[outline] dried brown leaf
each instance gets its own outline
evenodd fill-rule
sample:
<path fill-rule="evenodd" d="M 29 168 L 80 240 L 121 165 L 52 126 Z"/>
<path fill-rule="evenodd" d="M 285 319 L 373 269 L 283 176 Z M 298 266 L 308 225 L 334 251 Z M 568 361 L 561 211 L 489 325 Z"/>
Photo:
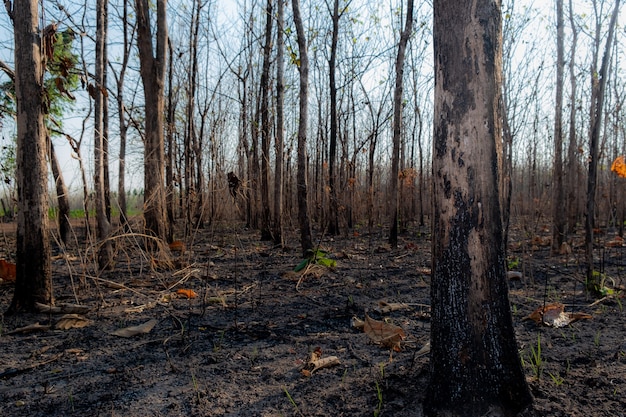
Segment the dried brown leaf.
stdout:
<path fill-rule="evenodd" d="M 60 318 L 55 325 L 55 329 L 63 330 L 67 330 L 73 328 L 81 328 L 85 327 L 91 323 L 91 321 L 84 317 L 78 314 L 66 314 Z"/>
<path fill-rule="evenodd" d="M 136 326 L 132 326 L 117 330 L 112 333 L 114 335 L 127 338 L 132 337 L 136 335 L 149 333 L 154 327 L 158 321 L 155 319 L 153 319 L 140 325 Z"/>
<path fill-rule="evenodd" d="M 588 314 L 579 312 L 575 313 L 564 312 L 565 305 L 558 303 L 552 303 L 538 308 L 525 318 L 525 320 L 532 320 L 539 324 L 543 324 L 547 326 L 557 328 L 564 327 L 578 320 L 585 319 L 590 319 L 593 317 Z"/>
<path fill-rule="evenodd" d="M 38 323 L 31 324 L 23 327 L 17 328 L 11 331 L 6 333 L 7 335 L 11 334 L 26 333 L 37 331 L 46 331 L 50 329 L 50 325 L 42 325 L 37 322 Z"/>
<path fill-rule="evenodd" d="M 375 320 L 366 315 L 363 330 L 371 340 L 384 346 L 392 349 L 395 351 L 400 351 L 400 344 L 406 337 L 404 330 L 400 327 L 393 324 Z"/>

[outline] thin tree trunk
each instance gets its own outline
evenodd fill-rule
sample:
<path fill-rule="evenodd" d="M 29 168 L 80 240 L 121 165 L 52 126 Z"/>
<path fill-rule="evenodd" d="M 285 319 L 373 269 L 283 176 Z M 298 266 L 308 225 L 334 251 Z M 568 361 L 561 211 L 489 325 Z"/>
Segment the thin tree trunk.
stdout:
<path fill-rule="evenodd" d="M 599 153 L 599 144 L 602 114 L 604 105 L 604 99 L 614 33 L 619 12 L 619 6 L 620 0 L 616 0 L 610 23 L 603 57 L 599 74 L 592 70 L 592 87 L 594 91 L 591 112 L 590 149 L 587 188 L 585 231 L 585 248 L 587 264 L 587 282 L 592 286 L 597 284 L 596 280 L 593 275 L 593 233 L 595 217 L 595 199 L 597 183 L 597 177 Z"/>
<path fill-rule="evenodd" d="M 277 52 L 276 59 L 276 121 L 275 154 L 274 199 L 273 242 L 282 246 L 284 245 L 283 236 L 283 165 L 284 143 L 284 92 L 285 88 L 284 81 L 284 37 L 283 33 L 284 27 L 284 4 L 283 0 L 277 0 L 277 43 L 276 48 Z"/>
<path fill-rule="evenodd" d="M 299 53 L 299 71 L 300 75 L 299 88 L 299 112 L 298 133 L 297 156 L 297 187 L 298 215 L 302 252 L 303 256 L 307 256 L 313 248 L 309 219 L 307 196 L 307 159 L 306 150 L 308 115 L 308 58 L 306 37 L 300 13 L 300 0 L 292 0 L 292 4 L 294 23 L 296 27 Z"/>
<path fill-rule="evenodd" d="M 174 138 L 176 103 L 174 99 L 174 92 L 173 81 L 174 77 L 173 68 L 173 61 L 171 58 L 168 63 L 168 100 L 166 122 L 166 133 L 167 151 L 165 171 L 166 191 L 166 209 L 168 222 L 170 227 L 174 227 L 176 221 L 175 210 L 174 163 L 174 151 L 175 143 Z M 172 51 L 172 45 L 168 39 L 168 47 L 171 57 Z"/>
<path fill-rule="evenodd" d="M 570 92 L 569 135 L 569 139 L 567 155 L 567 212 L 566 214 L 568 219 L 567 232 L 571 234 L 575 233 L 577 226 L 579 216 L 578 193 L 580 186 L 579 180 L 578 145 L 576 124 L 577 110 L 576 98 L 577 86 L 576 67 L 575 69 L 578 33 L 578 29 L 575 22 L 573 8 L 572 0 L 569 0 L 569 19 L 571 30 L 571 44 L 569 62 Z"/>
<path fill-rule="evenodd" d="M 267 0 L 265 36 L 265 41 L 263 49 L 263 60 L 260 84 L 260 111 L 261 133 L 261 236 L 261 240 L 272 240 L 271 229 L 271 219 L 269 189 L 270 175 L 270 134 L 269 99 L 270 79 L 269 75 L 270 69 L 270 62 L 272 46 L 272 35 L 274 15 L 273 14 L 273 4 L 272 0 Z"/>
<path fill-rule="evenodd" d="M 328 226 L 327 232 L 331 235 L 335 235 L 339 234 L 338 208 L 337 183 L 335 168 L 337 147 L 338 125 L 337 94 L 336 79 L 336 62 L 340 14 L 339 11 L 339 0 L 334 0 L 331 16 L 332 26 L 331 53 L 329 63 L 329 79 L 330 101 L 330 129 L 328 165 L 329 173 L 328 183 L 330 191 L 329 201 Z"/>
<path fill-rule="evenodd" d="M 552 254 L 558 254 L 566 236 L 566 218 L 564 211 L 565 196 L 563 182 L 563 140 L 562 123 L 563 101 L 564 61 L 564 23 L 563 0 L 556 0 L 557 36 L 556 88 L 555 107 L 554 130 L 554 158 L 553 181 L 552 222 Z"/>
<path fill-rule="evenodd" d="M 130 44 L 128 30 L 128 0 L 123 0 L 122 12 L 123 14 L 122 20 L 123 30 L 123 54 L 120 71 L 117 81 L 117 93 L 116 97 L 118 110 L 118 118 L 120 142 L 119 147 L 118 176 L 118 201 L 120 213 L 119 216 L 120 225 L 125 227 L 128 226 L 126 193 L 125 182 L 125 170 L 126 148 L 128 125 L 126 121 L 124 98 L 124 84 L 126 71 L 130 54 Z"/>
<path fill-rule="evenodd" d="M 106 108 L 108 100 L 105 95 L 106 47 L 106 26 L 107 0 L 97 0 L 97 27 L 96 46 L 95 85 L 93 97 L 95 102 L 94 111 L 95 120 L 94 127 L 94 183 L 97 229 L 97 237 L 99 241 L 98 260 L 99 270 L 112 269 L 112 248 L 111 243 L 108 239 L 111 227 L 107 212 L 107 187 L 105 173 L 106 164 L 105 125 Z"/>
<path fill-rule="evenodd" d="M 70 210 L 69 195 L 63 176 L 62 171 L 57 158 L 53 143 L 48 135 L 47 140 L 49 148 L 49 160 L 55 184 L 58 206 L 58 231 L 60 240 L 65 246 L 69 243 L 71 227 L 69 222 Z"/>
<path fill-rule="evenodd" d="M 399 195 L 398 191 L 399 183 L 400 150 L 402 127 L 402 107 L 403 79 L 405 52 L 412 31 L 413 13 L 413 0 L 408 0 L 406 20 L 404 29 L 401 34 L 395 66 L 396 76 L 393 103 L 393 139 L 392 162 L 390 181 L 391 186 L 390 199 L 390 226 L 389 243 L 392 247 L 396 247 L 398 242 L 398 229 Z"/>

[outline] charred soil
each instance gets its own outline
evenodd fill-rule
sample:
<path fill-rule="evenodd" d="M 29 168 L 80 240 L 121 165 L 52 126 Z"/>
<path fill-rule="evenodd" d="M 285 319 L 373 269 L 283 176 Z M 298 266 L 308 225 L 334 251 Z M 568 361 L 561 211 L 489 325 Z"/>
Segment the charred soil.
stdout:
<path fill-rule="evenodd" d="M 333 269 L 318 265 L 305 274 L 292 272 L 301 261 L 296 235 L 288 236 L 288 248 L 275 247 L 239 225 L 219 225 L 201 230 L 185 243 L 185 252 L 153 260 L 140 250 L 141 243 L 135 235 L 121 235 L 115 239 L 116 267 L 110 272 L 94 273 L 93 249 L 79 245 L 54 252 L 53 264 L 56 305 L 79 304 L 90 308 L 67 330 L 57 328 L 62 314 L 43 313 L 2 317 L 0 332 L 0 416 L 422 416 L 421 405 L 428 380 L 428 355 L 420 351 L 429 340 L 430 239 L 426 229 L 404 233 L 397 249 L 386 247 L 382 230 L 361 230 L 349 236 L 320 238 L 320 245 L 337 264 Z M 625 287 L 626 247 L 597 249 L 605 284 L 616 291 L 599 300 L 585 290 L 583 253 L 575 243 L 571 254 L 550 256 L 548 246 L 541 246 L 520 232 L 512 234 L 508 266 L 522 275 L 512 274 L 510 298 L 521 357 L 535 401 L 529 416 L 626 416 L 626 328 L 623 293 L 618 290 Z M 364 320 L 365 315 L 401 326 L 406 334 L 397 352 L 375 342 L 354 325 L 354 317 Z M 566 311 L 586 313 L 593 317 L 556 329 L 524 319 L 539 307 L 556 302 L 564 304 Z M 303 371 L 315 351 L 322 358 L 336 356 L 337 362 L 309 373 Z M 119 331 L 147 323 L 155 325 L 150 331 L 122 338 Z M 12 298 L 12 285 L 1 285 L 0 310 L 5 312 Z M 4 255 L 10 257 L 13 237 L 5 235 Z M 40 329 L 19 330 L 39 322 Z"/>

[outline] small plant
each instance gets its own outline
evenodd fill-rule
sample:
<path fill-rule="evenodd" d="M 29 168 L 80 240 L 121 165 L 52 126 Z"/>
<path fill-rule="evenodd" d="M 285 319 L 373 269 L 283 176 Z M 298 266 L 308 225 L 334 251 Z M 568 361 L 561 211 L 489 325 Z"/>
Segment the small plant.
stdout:
<path fill-rule="evenodd" d="M 68 395 L 68 398 L 72 412 L 76 411 L 75 410 L 73 394 L 71 390 L 71 388 Z"/>
<path fill-rule="evenodd" d="M 600 340 L 601 332 L 598 330 L 595 335 L 594 338 L 594 344 L 598 349 L 600 346 Z"/>
<path fill-rule="evenodd" d="M 542 357 L 541 348 L 541 340 L 540 335 L 538 335 L 536 348 L 533 346 L 530 347 L 531 350 L 529 360 L 531 368 L 536 379 L 540 381 L 542 374 L 545 363 Z"/>
<path fill-rule="evenodd" d="M 287 397 L 298 415 L 302 415 L 302 414 L 297 405 L 285 386 L 283 386 L 283 389 Z"/>
<path fill-rule="evenodd" d="M 192 368 L 191 373 L 192 381 L 194 389 L 195 393 L 196 392 L 198 403 L 199 403 L 201 399 L 200 397 L 200 393 L 197 380 L 193 371 L 193 369 Z"/>
<path fill-rule="evenodd" d="M 512 257 L 512 258 L 508 260 L 507 265 L 508 270 L 514 270 L 519 268 L 520 261 L 519 257 Z"/>
<path fill-rule="evenodd" d="M 378 382 L 379 381 L 375 381 L 377 398 L 378 402 L 376 409 L 374 411 L 374 417 L 378 417 L 380 414 L 382 410 L 383 402 L 383 398 L 382 391 Z"/>
<path fill-rule="evenodd" d="M 591 279 L 586 280 L 585 285 L 588 291 L 593 294 L 597 297 L 606 297 L 615 294 L 615 290 L 607 286 L 607 283 L 610 281 L 613 287 L 615 286 L 615 281 L 604 273 L 595 270 L 592 271 L 592 275 Z"/>
<path fill-rule="evenodd" d="M 252 351 L 249 358 L 250 361 L 252 366 L 254 366 L 255 365 L 259 355 L 258 347 L 256 346 L 255 346 Z"/>
<path fill-rule="evenodd" d="M 216 343 L 215 341 L 213 344 L 213 352 L 217 352 L 220 350 L 221 350 L 223 344 L 225 332 L 226 331 L 222 330 L 219 333 L 219 338 Z"/>
<path fill-rule="evenodd" d="M 380 362 L 379 365 L 379 370 L 381 379 L 384 379 L 385 369 L 385 364 L 384 362 Z"/>
<path fill-rule="evenodd" d="M 564 378 L 557 373 L 555 374 L 548 372 L 549 375 L 556 386 L 559 386 L 563 384 L 564 380 Z"/>
<path fill-rule="evenodd" d="M 324 266 L 330 268 L 335 268 L 337 264 L 335 260 L 328 258 L 328 252 L 320 249 L 315 250 L 311 250 L 307 251 L 307 256 L 295 267 L 294 272 L 299 272 L 303 270 L 310 265 L 319 265 Z"/>

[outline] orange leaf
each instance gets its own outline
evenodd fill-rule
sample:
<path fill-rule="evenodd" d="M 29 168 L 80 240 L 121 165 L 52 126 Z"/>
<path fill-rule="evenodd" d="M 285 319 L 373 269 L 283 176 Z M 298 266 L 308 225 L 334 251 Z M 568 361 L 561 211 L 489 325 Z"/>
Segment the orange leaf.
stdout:
<path fill-rule="evenodd" d="M 197 294 L 194 290 L 190 289 L 178 289 L 176 293 L 179 295 L 182 295 L 189 299 L 198 297 L 197 296 Z"/>
<path fill-rule="evenodd" d="M 16 278 L 16 265 L 3 259 L 0 259 L 0 279 L 6 282 L 11 283 L 15 282 Z"/>
<path fill-rule="evenodd" d="M 618 156 L 614 161 L 611 166 L 611 171 L 615 172 L 619 177 L 626 178 L 626 166 L 625 157 L 623 156 Z"/>
<path fill-rule="evenodd" d="M 173 242 L 169 244 L 169 247 L 170 251 L 175 252 L 185 253 L 185 245 L 183 241 L 177 240 L 178 241 L 173 241 Z"/>

